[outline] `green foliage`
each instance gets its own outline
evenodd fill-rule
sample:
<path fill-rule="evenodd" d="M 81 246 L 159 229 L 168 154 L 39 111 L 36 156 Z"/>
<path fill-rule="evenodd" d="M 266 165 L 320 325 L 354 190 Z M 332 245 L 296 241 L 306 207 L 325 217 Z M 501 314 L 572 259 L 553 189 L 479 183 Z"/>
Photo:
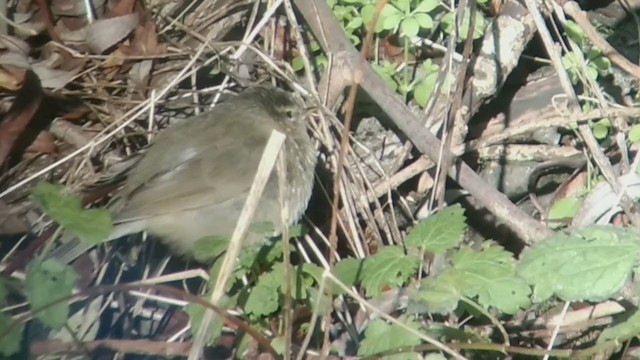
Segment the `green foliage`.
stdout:
<path fill-rule="evenodd" d="M 442 210 L 435 215 L 427 218 L 413 228 L 405 238 L 405 242 L 408 247 L 419 248 L 429 251 L 436 254 L 442 254 L 458 245 L 462 239 L 466 228 L 464 211 L 460 205 L 455 205 Z"/>
<path fill-rule="evenodd" d="M 371 356 L 383 352 L 396 350 L 402 347 L 416 346 L 421 344 L 421 339 L 414 334 L 396 324 L 388 324 L 384 321 L 380 319 L 376 319 L 371 321 L 365 331 L 364 338 L 361 342 L 358 351 L 358 356 Z M 416 359 L 416 353 L 402 353 L 390 356 L 386 356 L 385 359 L 403 360 L 406 359 Z M 417 331 L 421 331 L 419 324 L 407 319 L 401 320 L 402 323 Z"/>
<path fill-rule="evenodd" d="M 577 197 L 570 196 L 559 200 L 552 205 L 549 211 L 548 218 L 550 220 L 557 220 L 572 219 L 577 213 L 582 205 L 583 200 Z"/>
<path fill-rule="evenodd" d="M 27 269 L 25 284 L 26 295 L 33 309 L 37 311 L 36 316 L 42 323 L 52 328 L 57 329 L 61 328 L 66 322 L 68 317 L 69 307 L 67 301 L 63 301 L 53 304 L 54 302 L 70 296 L 78 276 L 71 267 L 58 261 L 51 259 L 43 260 L 37 259 L 30 263 Z"/>
<path fill-rule="evenodd" d="M 261 275 L 256 285 L 251 289 L 244 307 L 245 312 L 252 316 L 255 319 L 269 316 L 276 312 L 282 304 L 285 287 L 285 269 L 283 263 L 277 263 L 270 272 Z M 299 301 L 308 299 L 310 294 L 309 291 L 315 282 L 314 279 L 320 277 L 318 268 L 310 265 L 300 265 L 295 267 L 291 267 L 289 271 L 292 280 L 291 289 L 291 294 L 294 300 Z"/>
<path fill-rule="evenodd" d="M 407 256 L 401 247 L 397 246 L 388 246 L 369 258 L 365 264 L 364 273 L 362 279 L 362 284 L 370 296 L 378 296 L 387 286 L 397 287 L 402 286 L 409 278 L 415 274 L 420 263 L 418 258 L 414 256 Z"/>
<path fill-rule="evenodd" d="M 185 311 L 189 318 L 191 323 L 190 330 L 192 335 L 195 336 L 200 326 L 202 320 L 206 311 L 204 307 L 196 303 L 192 303 L 184 307 L 184 311 Z M 222 335 L 223 325 L 223 318 L 219 316 L 214 316 L 210 325 L 209 332 L 209 337 L 206 343 L 211 345 L 216 339 Z"/>
<path fill-rule="evenodd" d="M 564 55 L 562 59 L 563 64 L 569 75 L 573 83 L 577 84 L 580 79 L 581 68 L 580 63 L 583 58 L 586 65 L 586 71 L 587 75 L 591 80 L 595 81 L 599 76 L 611 73 L 611 63 L 607 56 L 601 53 L 599 49 L 590 45 L 587 37 L 579 25 L 572 21 L 567 21 L 565 29 L 565 34 L 578 45 L 579 49 L 575 49 L 570 53 Z"/>
<path fill-rule="evenodd" d="M 209 260 L 214 259 L 219 256 L 225 252 L 229 245 L 229 239 L 223 237 L 213 236 L 209 236 L 198 240 L 194 246 L 193 254 L 196 260 L 202 262 Z"/>
<path fill-rule="evenodd" d="M 485 19 L 483 15 L 480 11 L 476 11 L 475 16 L 475 24 L 473 34 L 473 38 L 474 40 L 478 39 L 484 35 L 484 31 L 486 26 Z M 456 27 L 455 12 L 449 12 L 443 17 L 442 22 L 443 28 L 445 32 L 450 35 L 454 33 Z M 464 18 L 462 22 L 462 25 L 458 32 L 458 41 L 462 42 L 466 41 L 467 35 L 469 31 L 470 21 L 470 11 L 465 11 Z"/>
<path fill-rule="evenodd" d="M 632 126 L 627 135 L 629 142 L 634 143 L 634 144 L 639 142 L 640 140 L 640 125 L 635 125 L 633 126 Z"/>
<path fill-rule="evenodd" d="M 86 210 L 82 208 L 80 199 L 76 197 L 65 195 L 61 186 L 45 183 L 40 183 L 34 189 L 32 195 L 33 199 L 38 203 L 49 216 L 64 228 L 72 233 L 81 240 L 93 244 L 98 244 L 106 239 L 112 230 L 112 221 L 109 211 L 102 209 L 94 209 Z"/>
<path fill-rule="evenodd" d="M 637 264 L 640 251 L 640 242 L 637 241 L 639 234 L 633 230 L 625 230 L 602 226 L 590 226 L 575 231 L 571 234 L 560 232 L 545 241 L 533 246 L 523 255 L 516 269 L 518 275 L 535 288 L 533 301 L 538 302 L 545 301 L 553 295 L 567 301 L 602 301 L 616 294 L 630 277 L 632 268 Z"/>
<path fill-rule="evenodd" d="M 615 341 L 618 343 L 622 343 L 635 337 L 640 333 L 640 311 L 636 310 L 626 321 L 610 326 L 603 330 L 597 340 L 598 344 L 611 341 Z"/>
<path fill-rule="evenodd" d="M 24 327 L 23 325 L 16 325 L 12 319 L 4 313 L 0 313 L 0 356 L 8 357 L 17 353 L 20 351 L 20 345 Z"/>
<path fill-rule="evenodd" d="M 384 49 L 373 49 L 374 58 L 371 65 L 390 89 L 401 94 L 406 101 L 412 100 L 418 105 L 424 108 L 433 94 L 440 70 L 439 66 L 433 64 L 429 58 L 413 66 L 411 54 L 419 58 L 422 40 L 445 37 L 436 32 L 444 32 L 444 35 L 451 35 L 456 26 L 455 21 L 456 9 L 445 9 L 438 0 L 391 0 L 382 8 L 374 30 L 376 47 L 383 41 L 393 47 L 399 45 L 402 49 L 402 59 L 394 58 L 378 58 L 385 53 Z M 345 32 L 355 46 L 360 44 L 374 18 L 377 0 L 328 0 L 337 19 L 342 25 Z M 472 38 L 477 39 L 483 36 L 486 22 L 481 9 L 475 12 L 476 20 Z M 470 12 L 466 10 L 458 41 L 464 41 L 468 32 Z M 451 85 L 452 79 L 446 75 L 442 89 L 447 92 Z M 303 68 L 300 59 L 294 59 L 293 68 L 297 70 Z M 486 6 L 487 0 L 477 2 L 482 6 Z M 441 26 L 436 26 L 435 19 L 440 19 Z M 314 58 L 321 55 L 314 52 Z"/>
<path fill-rule="evenodd" d="M 386 30 L 395 33 L 399 32 L 401 36 L 412 38 L 418 35 L 420 30 L 430 30 L 434 24 L 433 20 L 429 12 L 433 11 L 439 5 L 439 1 L 433 0 L 425 0 L 418 2 L 410 0 L 392 0 L 383 8 L 376 31 L 379 33 Z"/>
<path fill-rule="evenodd" d="M 456 309 L 462 296 L 470 298 L 476 298 L 479 304 L 485 308 L 491 307 L 507 314 L 514 314 L 530 305 L 529 296 L 531 291 L 528 285 L 521 279 L 515 276 L 515 261 L 512 255 L 501 247 L 489 242 L 484 244 L 482 251 L 475 251 L 469 248 L 463 248 L 453 255 L 452 266 L 446 269 L 438 276 L 424 280 L 414 301 L 420 305 L 424 306 L 429 312 L 446 314 Z"/>

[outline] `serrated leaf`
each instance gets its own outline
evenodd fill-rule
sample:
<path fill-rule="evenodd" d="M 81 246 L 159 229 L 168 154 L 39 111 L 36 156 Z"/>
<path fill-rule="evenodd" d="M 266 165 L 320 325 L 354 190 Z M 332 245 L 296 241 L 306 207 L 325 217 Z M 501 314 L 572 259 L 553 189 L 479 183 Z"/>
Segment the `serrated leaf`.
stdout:
<path fill-rule="evenodd" d="M 229 239 L 225 237 L 215 236 L 207 236 L 197 241 L 194 246 L 193 255 L 196 260 L 203 262 L 214 259 L 224 253 L 227 249 L 229 245 Z"/>
<path fill-rule="evenodd" d="M 104 209 L 92 209 L 86 210 L 82 208 L 80 199 L 63 193 L 63 187 L 43 182 L 37 185 L 34 189 L 32 195 L 34 199 L 43 209 L 49 216 L 64 228 L 72 233 L 82 241 L 95 245 L 104 241 L 112 231 L 112 222 L 110 212 Z"/>
<path fill-rule="evenodd" d="M 244 307 L 245 312 L 255 318 L 266 317 L 276 312 L 279 307 L 279 293 L 276 285 L 260 282 L 252 288 Z"/>
<path fill-rule="evenodd" d="M 452 275 L 458 277 L 456 283 L 460 292 L 464 295 L 471 298 L 477 297 L 478 303 L 485 308 L 493 307 L 507 314 L 514 314 L 530 305 L 529 297 L 531 292 L 530 287 L 521 279 L 515 276 L 515 261 L 512 255 L 501 247 L 490 242 L 483 243 L 483 249 L 479 252 L 466 248 L 462 249 L 452 257 L 453 269 Z"/>
<path fill-rule="evenodd" d="M 3 313 L 0 313 L 0 354 L 6 357 L 12 356 L 20 351 L 21 347 L 21 342 L 23 334 L 24 326 L 23 324 L 13 326 L 15 321 Z"/>
<path fill-rule="evenodd" d="M 369 295 L 374 297 L 380 295 L 383 289 L 388 286 L 393 286 L 398 287 L 403 285 L 410 277 L 414 275 L 419 265 L 419 259 L 415 257 L 405 255 L 403 249 L 397 246 L 387 246 L 378 253 L 368 259 L 366 263 L 362 283 Z"/>
<path fill-rule="evenodd" d="M 554 294 L 566 301 L 588 301 L 599 302 L 614 296 L 623 286 L 629 277 L 640 253 L 640 243 L 636 240 L 640 235 L 635 231 L 618 229 L 608 226 L 589 226 L 572 234 L 558 233 L 546 240 L 532 247 L 524 253 L 516 268 L 516 273 L 534 288 L 535 302 L 542 302 Z"/>
<path fill-rule="evenodd" d="M 308 298 L 308 291 L 313 285 L 315 277 L 320 271 L 320 278 L 322 270 L 316 266 L 309 264 L 306 265 L 299 265 L 295 267 L 290 267 L 290 274 L 292 282 L 291 287 L 292 297 L 297 300 L 302 300 Z M 282 294 L 284 294 L 286 281 L 285 268 L 283 263 L 278 263 L 273 266 L 272 271 L 262 276 L 272 281 L 278 288 Z"/>
<path fill-rule="evenodd" d="M 358 355 L 363 356 L 370 356 L 384 352 L 398 349 L 402 347 L 416 346 L 421 344 L 421 339 L 412 333 L 396 324 L 391 325 L 380 319 L 375 319 L 369 323 L 364 334 L 364 338 L 360 343 L 358 350 Z M 410 354 L 398 354 L 391 357 L 384 357 L 388 359 L 411 359 Z M 418 330 L 420 327 L 416 322 L 406 320 L 402 323 L 413 329 Z M 415 354 L 412 358 L 415 359 Z"/>
<path fill-rule="evenodd" d="M 640 335 L 640 311 L 636 310 L 633 315 L 628 318 L 624 322 L 609 326 L 602 331 L 597 340 L 597 344 L 611 341 L 615 341 L 618 343 L 622 343 L 639 335 Z"/>
<path fill-rule="evenodd" d="M 466 227 L 465 221 L 464 212 L 460 205 L 455 205 L 444 209 L 428 217 L 415 226 L 405 238 L 405 243 L 408 247 L 421 248 L 436 254 L 442 254 L 448 250 L 457 246 L 463 238 Z"/>
<path fill-rule="evenodd" d="M 445 315 L 454 311 L 457 307 L 462 295 L 458 288 L 457 280 L 450 268 L 435 278 L 429 278 L 422 281 L 420 288 L 412 298 L 411 296 L 409 307 L 415 309 L 424 309 L 419 311 L 421 313 L 437 313 Z M 419 312 L 416 310 L 410 310 L 413 312 Z"/>
<path fill-rule="evenodd" d="M 25 283 L 26 294 L 32 308 L 37 311 L 36 316 L 42 323 L 54 329 L 60 329 L 65 323 L 67 319 L 69 311 L 69 306 L 67 301 L 58 302 L 57 304 L 51 305 L 55 302 L 71 295 L 73 288 L 78 277 L 71 267 L 58 261 L 51 259 L 43 260 L 37 259 L 29 264 L 27 271 Z"/>
<path fill-rule="evenodd" d="M 335 265 L 334 272 L 335 276 L 348 287 L 355 285 L 360 282 L 363 276 L 366 259 L 347 258 L 340 261 Z"/>
<path fill-rule="evenodd" d="M 551 220 L 556 220 L 571 219 L 575 216 L 582 206 L 583 200 L 576 197 L 572 196 L 560 199 L 553 204 L 549 210 L 548 219 Z"/>

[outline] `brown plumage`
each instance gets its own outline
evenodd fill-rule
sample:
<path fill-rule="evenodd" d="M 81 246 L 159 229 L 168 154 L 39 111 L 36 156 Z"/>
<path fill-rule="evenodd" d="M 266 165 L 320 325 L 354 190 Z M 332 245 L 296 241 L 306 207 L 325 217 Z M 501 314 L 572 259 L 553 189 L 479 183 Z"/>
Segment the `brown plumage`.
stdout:
<path fill-rule="evenodd" d="M 180 255 L 192 255 L 193 246 L 201 237 L 212 236 L 230 237 L 246 199 L 266 144 L 273 128 L 287 135 L 283 149 L 286 153 L 288 182 L 285 195 L 289 208 L 292 222 L 297 221 L 305 210 L 311 194 L 317 153 L 305 128 L 303 104 L 291 94 L 275 88 L 257 87 L 248 90 L 208 111 L 162 131 L 127 177 L 124 185 L 111 206 L 115 226 L 109 240 L 128 234 L 146 231 L 158 237 Z M 281 223 L 277 176 L 272 173 L 253 219 L 254 223 L 272 223 L 278 231 Z M 88 249 L 88 245 L 73 241 L 54 252 L 54 257 L 69 262 Z M 244 243 L 253 243 L 264 236 L 251 232 Z"/>

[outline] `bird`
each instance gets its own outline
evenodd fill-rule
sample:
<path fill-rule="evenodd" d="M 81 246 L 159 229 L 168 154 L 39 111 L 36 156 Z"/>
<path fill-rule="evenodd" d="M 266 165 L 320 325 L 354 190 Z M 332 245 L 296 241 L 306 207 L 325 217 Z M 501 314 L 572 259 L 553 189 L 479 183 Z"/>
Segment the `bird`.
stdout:
<path fill-rule="evenodd" d="M 298 221 L 307 207 L 312 192 L 317 151 L 307 131 L 305 119 L 309 112 L 296 94 L 271 86 L 257 86 L 248 89 L 207 111 L 160 131 L 136 165 L 126 174 L 124 183 L 109 206 L 114 224 L 113 230 L 105 241 L 144 231 L 160 239 L 176 255 L 194 258 L 194 247 L 198 240 L 209 236 L 230 238 L 248 195 L 264 149 L 273 129 L 286 135 L 282 150 L 285 154 L 287 181 L 284 198 L 289 210 L 289 226 Z M 277 174 L 273 170 L 252 220 L 254 224 L 272 223 L 277 233 L 281 232 L 281 215 Z M 55 248 L 50 257 L 70 263 L 93 246 L 75 239 Z M 243 244 L 255 244 L 265 237 L 264 233 L 249 232 Z"/>

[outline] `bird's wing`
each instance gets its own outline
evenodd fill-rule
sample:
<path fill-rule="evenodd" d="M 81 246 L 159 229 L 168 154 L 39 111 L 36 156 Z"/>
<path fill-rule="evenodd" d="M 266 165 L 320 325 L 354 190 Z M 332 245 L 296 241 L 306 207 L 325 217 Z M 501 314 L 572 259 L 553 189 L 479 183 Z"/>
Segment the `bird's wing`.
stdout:
<path fill-rule="evenodd" d="M 140 163 L 132 172 L 123 191 L 126 204 L 116 215 L 116 221 L 125 221 L 205 206 L 219 204 L 247 193 L 251 185 L 270 132 L 255 125 L 261 120 L 251 119 L 236 119 L 228 116 L 218 121 L 209 119 L 192 119 L 192 124 L 183 123 L 159 137 Z M 247 128 L 248 123 L 252 128 L 250 132 Z"/>

